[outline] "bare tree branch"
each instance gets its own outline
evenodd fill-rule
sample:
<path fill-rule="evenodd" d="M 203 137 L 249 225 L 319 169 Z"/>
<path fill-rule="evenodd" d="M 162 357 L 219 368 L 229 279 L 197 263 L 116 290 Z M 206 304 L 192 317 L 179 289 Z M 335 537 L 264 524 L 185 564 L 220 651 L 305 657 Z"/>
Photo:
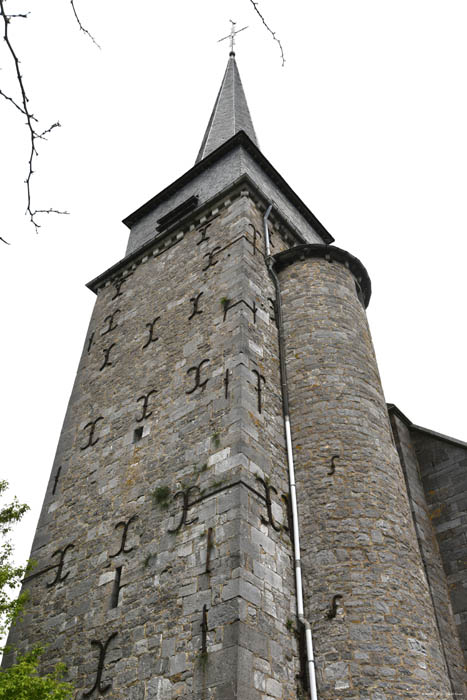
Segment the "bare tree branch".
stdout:
<path fill-rule="evenodd" d="M 0 0 L 0 15 L 3 19 L 4 27 L 3 37 L 12 60 L 17 84 L 22 98 L 18 101 L 8 95 L 0 89 L 0 97 L 9 102 L 25 117 L 25 121 L 29 134 L 30 147 L 27 176 L 25 181 L 27 194 L 27 203 L 26 212 L 37 233 L 40 227 L 37 219 L 38 215 L 47 214 L 58 214 L 65 215 L 69 212 L 55 209 L 56 208 L 38 209 L 32 207 L 31 180 L 34 173 L 34 165 L 35 159 L 38 155 L 37 146 L 37 140 L 42 139 L 46 140 L 48 134 L 56 128 L 60 127 L 60 122 L 56 122 L 41 132 L 37 131 L 34 124 L 39 122 L 28 107 L 29 102 L 20 68 L 20 61 L 10 39 L 9 32 L 10 20 L 18 18 L 27 18 L 30 13 L 12 14 L 7 13 L 5 7 L 7 0 Z M 92 41 L 100 49 L 99 45 L 91 34 L 82 24 L 79 18 L 75 7 L 74 0 L 70 0 L 74 15 L 79 27 Z M 9 245 L 7 241 L 0 236 L 0 241 Z"/>
<path fill-rule="evenodd" d="M 20 105 L 18 105 L 16 101 L 7 95 L 0 89 L 0 96 L 4 97 L 7 101 L 10 101 L 23 115 L 27 115 L 23 109 Z M 32 119 L 35 121 L 37 121 L 33 115 L 31 115 Z"/>
<path fill-rule="evenodd" d="M 21 96 L 21 104 L 20 104 L 0 90 L 0 95 L 13 104 L 26 118 L 26 125 L 29 133 L 30 143 L 30 153 L 28 163 L 28 173 L 25 181 L 27 193 L 27 203 L 26 212 L 29 216 L 30 221 L 34 226 L 37 233 L 40 226 L 36 217 L 38 214 L 49 213 L 66 214 L 68 212 L 63 212 L 53 209 L 45 210 L 32 208 L 31 193 L 31 179 L 34 172 L 33 168 L 34 160 L 38 154 L 36 146 L 36 140 L 43 138 L 55 128 L 61 125 L 57 122 L 53 124 L 43 132 L 39 133 L 35 130 L 33 122 L 37 122 L 37 120 L 29 109 L 28 104 L 29 100 L 27 96 L 23 79 L 20 68 L 20 62 L 11 42 L 8 34 L 10 19 L 16 15 L 8 15 L 5 10 L 5 0 L 0 0 L 0 15 L 3 19 L 4 25 L 4 32 L 3 37 L 12 59 Z M 28 15 L 18 15 L 25 18 Z"/>
<path fill-rule="evenodd" d="M 280 49 L 282 62 L 282 66 L 286 65 L 285 64 L 285 59 L 282 45 L 275 32 L 273 32 L 266 22 L 263 16 L 258 8 L 258 3 L 254 0 L 250 0 L 250 1 L 259 17 L 266 28 L 272 36 L 274 40 L 278 43 Z"/>
<path fill-rule="evenodd" d="M 61 127 L 61 124 L 58 122 L 56 122 L 53 124 L 48 128 L 39 134 L 36 134 L 37 138 L 45 139 L 45 136 L 49 133 L 55 128 Z"/>
<path fill-rule="evenodd" d="M 36 209 L 33 214 L 50 214 L 69 215 L 68 211 L 57 210 L 52 208 L 48 208 L 50 209 Z"/>
<path fill-rule="evenodd" d="M 92 35 L 82 24 L 79 18 L 74 4 L 74 0 L 70 0 L 71 5 L 77 22 L 80 29 L 82 31 L 86 34 L 99 49 L 101 49 L 100 45 L 97 42 Z"/>

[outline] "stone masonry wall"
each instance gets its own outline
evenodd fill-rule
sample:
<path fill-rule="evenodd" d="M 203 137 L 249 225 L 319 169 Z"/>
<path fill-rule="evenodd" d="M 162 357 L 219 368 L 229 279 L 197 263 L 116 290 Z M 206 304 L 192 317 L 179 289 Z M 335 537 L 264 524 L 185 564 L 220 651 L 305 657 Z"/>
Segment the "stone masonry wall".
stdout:
<path fill-rule="evenodd" d="M 24 619 L 11 632 L 9 641 L 23 650 L 38 642 L 48 644 L 44 670 L 64 660 L 79 698 L 106 696 L 107 700 L 198 699 L 288 700 L 297 697 L 298 652 L 294 627 L 295 611 L 294 578 L 284 496 L 288 490 L 280 393 L 276 330 L 270 298 L 274 295 L 262 256 L 261 215 L 246 191 L 234 201 L 227 200 L 147 255 L 118 279 L 100 288 L 79 366 L 31 554 L 38 564 L 24 586 L 31 595 Z M 275 236 L 276 251 L 285 245 Z"/>
<path fill-rule="evenodd" d="M 467 546 L 465 530 L 467 521 L 467 448 L 462 444 L 447 440 L 425 431 L 412 428 L 411 435 L 420 467 L 420 472 L 432 525 L 436 534 L 449 588 L 452 606 L 464 654 L 464 659 L 467 664 Z"/>
<path fill-rule="evenodd" d="M 465 698 L 465 679 L 464 662 L 450 601 L 448 586 L 435 534 L 433 529 L 428 510 L 420 474 L 420 468 L 412 441 L 410 428 L 396 410 L 391 410 L 390 415 L 392 428 L 405 477 L 411 508 L 420 549 L 436 615 L 436 620 L 452 684 L 452 688 L 455 698 Z"/>
<path fill-rule="evenodd" d="M 447 700 L 451 693 L 413 524 L 401 466 L 392 439 L 387 412 L 365 313 L 358 299 L 354 277 L 343 264 L 307 257 L 280 271 L 290 398 L 291 428 L 294 441 L 304 577 L 306 614 L 313 628 L 320 700 L 362 699 L 380 700 L 405 699 Z"/>

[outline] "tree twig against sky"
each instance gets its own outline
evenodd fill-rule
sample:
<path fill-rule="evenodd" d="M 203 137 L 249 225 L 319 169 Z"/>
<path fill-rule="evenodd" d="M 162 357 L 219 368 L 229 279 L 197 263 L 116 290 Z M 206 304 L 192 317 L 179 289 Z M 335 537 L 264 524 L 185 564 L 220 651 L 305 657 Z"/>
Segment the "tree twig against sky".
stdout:
<path fill-rule="evenodd" d="M 30 148 L 27 169 L 26 185 L 27 201 L 26 212 L 36 231 L 40 228 L 38 217 L 42 214 L 68 214 L 68 212 L 52 208 L 37 208 L 33 206 L 31 182 L 34 171 L 35 160 L 38 155 L 37 144 L 38 140 L 45 140 L 52 131 L 60 126 L 58 120 L 43 131 L 38 130 L 38 121 L 30 108 L 24 80 L 20 66 L 20 61 L 11 39 L 10 32 L 10 24 L 13 19 L 28 19 L 29 12 L 21 14 L 8 14 L 5 7 L 7 0 L 0 0 L 0 15 L 3 21 L 3 38 L 6 44 L 12 63 L 20 96 L 17 100 L 0 89 L 0 95 L 25 117 L 25 123 L 29 134 Z M 77 13 L 74 0 L 70 0 L 73 12 L 79 27 L 93 42 L 97 46 L 99 46 L 93 36 L 82 24 Z M 5 239 L 0 237 L 2 243 L 8 243 Z"/>
<path fill-rule="evenodd" d="M 77 13 L 74 0 L 70 0 L 70 1 L 75 18 L 78 24 L 81 31 L 86 34 L 99 49 L 101 49 L 101 47 L 97 42 L 91 33 L 83 26 Z"/>
<path fill-rule="evenodd" d="M 13 73 L 18 90 L 19 96 L 7 94 L 0 86 L 0 97 L 24 117 L 30 146 L 27 164 L 27 174 L 25 179 L 26 191 L 26 213 L 37 234 L 41 225 L 39 221 L 41 214 L 67 214 L 69 212 L 52 207 L 46 208 L 39 208 L 33 205 L 32 178 L 35 172 L 35 163 L 38 156 L 38 141 L 46 140 L 52 131 L 61 126 L 58 120 L 42 131 L 39 128 L 39 121 L 30 107 L 24 79 L 21 69 L 21 62 L 15 47 L 11 34 L 11 24 L 13 20 L 27 20 L 30 12 L 8 14 L 6 8 L 7 0 L 0 0 L 0 15 L 3 21 L 3 37 L 10 59 L 10 66 Z M 249 0 L 267 30 L 279 46 L 282 63 L 283 67 L 285 63 L 284 51 L 281 42 L 269 25 L 259 8 L 259 3 L 255 0 Z M 78 27 L 99 49 L 101 48 L 92 34 L 82 23 L 76 7 L 76 0 L 69 0 Z M 9 242 L 0 234 L 0 243 L 9 244 Z"/>
<path fill-rule="evenodd" d="M 9 30 L 12 19 L 27 18 L 27 14 L 21 15 L 8 15 L 5 8 L 6 0 L 0 0 L 0 12 L 4 26 L 3 37 L 12 61 L 20 94 L 20 100 L 16 100 L 8 95 L 1 91 L 1 96 L 13 105 L 25 118 L 25 122 L 29 133 L 30 147 L 26 182 L 27 198 L 27 204 L 26 211 L 37 232 L 40 227 L 37 216 L 41 214 L 48 213 L 66 214 L 67 212 L 54 209 L 42 209 L 34 208 L 32 204 L 31 185 L 31 180 L 34 173 L 34 162 L 37 155 L 37 140 L 44 139 L 56 128 L 60 127 L 60 122 L 55 122 L 42 132 L 37 130 L 38 120 L 29 108 L 29 101 L 20 67 L 20 61 L 11 41 Z"/>
<path fill-rule="evenodd" d="M 272 36 L 274 40 L 278 43 L 280 49 L 282 64 L 283 67 L 285 64 L 285 58 L 281 42 L 274 31 L 270 28 L 266 21 L 264 17 L 258 8 L 258 2 L 254 0 L 250 0 L 250 1 L 265 27 Z"/>

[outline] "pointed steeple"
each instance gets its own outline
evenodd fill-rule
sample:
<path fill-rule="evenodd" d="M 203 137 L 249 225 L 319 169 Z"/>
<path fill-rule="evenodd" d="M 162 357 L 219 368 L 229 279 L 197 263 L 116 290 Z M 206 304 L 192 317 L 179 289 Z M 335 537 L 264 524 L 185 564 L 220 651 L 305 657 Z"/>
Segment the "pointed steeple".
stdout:
<path fill-rule="evenodd" d="M 235 59 L 235 53 L 231 51 L 222 83 L 195 163 L 200 161 L 242 129 L 258 147 L 258 143 Z"/>

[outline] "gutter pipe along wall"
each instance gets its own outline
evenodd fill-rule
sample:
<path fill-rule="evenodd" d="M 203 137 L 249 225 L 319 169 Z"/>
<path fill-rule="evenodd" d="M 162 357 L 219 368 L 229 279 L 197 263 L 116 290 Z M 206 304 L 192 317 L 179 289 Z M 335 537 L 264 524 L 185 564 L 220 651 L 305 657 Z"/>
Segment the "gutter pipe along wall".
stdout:
<path fill-rule="evenodd" d="M 316 676 L 311 627 L 304 615 L 303 590 L 300 551 L 300 537 L 294 465 L 292 441 L 289 411 L 289 399 L 285 355 L 284 339 L 282 319 L 280 282 L 274 268 L 274 261 L 271 255 L 268 221 L 273 205 L 270 203 L 263 218 L 266 250 L 266 264 L 274 285 L 276 293 L 276 308 L 275 308 L 278 332 L 281 388 L 289 479 L 289 491 L 292 519 L 295 572 L 297 613 L 298 620 L 305 630 L 306 656 L 309 688 L 311 700 L 318 700 L 316 681 Z"/>

